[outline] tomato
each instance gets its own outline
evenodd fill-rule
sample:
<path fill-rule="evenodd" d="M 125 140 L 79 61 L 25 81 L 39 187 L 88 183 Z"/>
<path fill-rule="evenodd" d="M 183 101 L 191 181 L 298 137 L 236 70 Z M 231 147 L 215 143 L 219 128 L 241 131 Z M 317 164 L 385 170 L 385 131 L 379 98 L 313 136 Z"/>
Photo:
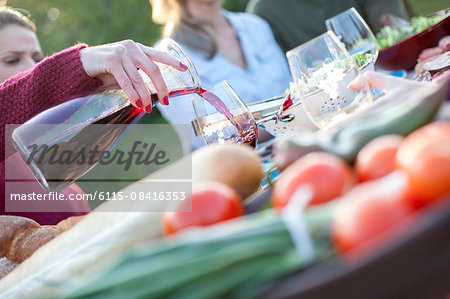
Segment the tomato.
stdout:
<path fill-rule="evenodd" d="M 163 226 L 165 234 L 172 234 L 189 227 L 198 226 L 206 226 L 214 224 L 237 217 L 242 216 L 244 213 L 240 197 L 236 191 L 223 183 L 210 181 L 199 183 L 193 186 L 192 193 L 190 199 L 182 202 L 177 209 L 178 212 L 163 212 Z M 182 212 L 190 209 L 192 203 L 192 212 Z"/>
<path fill-rule="evenodd" d="M 365 145 L 358 153 L 355 163 L 355 170 L 359 181 L 365 181 L 380 178 L 390 173 L 396 169 L 396 155 L 397 151 L 404 139 L 404 137 L 397 135 L 385 135 L 374 139 Z"/>
<path fill-rule="evenodd" d="M 450 121 L 442 121 L 429 124 L 411 133 L 405 140 L 397 152 L 396 159 L 398 168 L 404 170 L 408 175 L 410 182 L 414 191 L 421 195 L 427 203 L 443 197 L 446 194 L 450 192 Z"/>
<path fill-rule="evenodd" d="M 355 248 L 364 249 L 364 254 L 371 252 L 381 244 L 374 241 L 374 238 L 384 234 L 398 224 L 410 214 L 413 210 L 405 199 L 410 194 L 407 176 L 403 172 L 396 171 L 380 179 L 359 184 L 352 189 L 341 198 L 336 208 L 333 212 L 331 229 L 332 237 L 334 243 L 339 252 L 346 252 Z M 385 242 L 387 238 L 382 241 Z"/>
<path fill-rule="evenodd" d="M 350 167 L 340 158 L 328 153 L 322 152 L 313 152 L 302 157 L 292 164 L 282 172 L 275 184 L 272 195 L 272 205 L 277 208 L 284 207 L 298 188 L 304 185 L 311 185 L 314 194 L 310 204 L 319 204 L 335 198 L 339 196 L 349 188 L 353 183 L 352 173 Z"/>

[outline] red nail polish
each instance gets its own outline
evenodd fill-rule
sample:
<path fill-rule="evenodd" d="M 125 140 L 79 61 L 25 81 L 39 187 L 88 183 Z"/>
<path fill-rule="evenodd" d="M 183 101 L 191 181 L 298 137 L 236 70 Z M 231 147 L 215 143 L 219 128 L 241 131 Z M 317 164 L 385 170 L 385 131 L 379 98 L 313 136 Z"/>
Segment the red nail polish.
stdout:
<path fill-rule="evenodd" d="M 136 103 L 137 107 L 142 109 L 143 105 L 141 101 L 142 100 L 138 100 Z"/>
<path fill-rule="evenodd" d="M 181 68 L 185 69 L 185 70 L 189 68 L 183 63 L 181 61 L 180 64 L 179 64 Z"/>
<path fill-rule="evenodd" d="M 165 96 L 163 99 L 163 103 L 166 105 L 169 105 L 168 96 Z"/>
<path fill-rule="evenodd" d="M 148 114 L 149 113 L 153 110 L 152 109 L 151 105 L 147 105 L 149 106 L 146 106 L 145 110 Z"/>

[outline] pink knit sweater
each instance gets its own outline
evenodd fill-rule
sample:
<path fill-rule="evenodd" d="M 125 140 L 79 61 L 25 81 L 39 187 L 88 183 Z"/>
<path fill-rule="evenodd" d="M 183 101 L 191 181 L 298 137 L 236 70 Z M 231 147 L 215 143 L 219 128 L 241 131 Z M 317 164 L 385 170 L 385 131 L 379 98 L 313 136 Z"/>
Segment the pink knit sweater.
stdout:
<path fill-rule="evenodd" d="M 43 60 L 32 69 L 28 71 L 21 73 L 9 79 L 0 85 L 0 100 L 1 104 L 0 113 L 1 124 L 0 129 L 0 162 L 3 162 L 5 158 L 5 124 L 21 124 L 43 111 L 57 105 L 74 98 L 84 96 L 98 89 L 102 84 L 102 82 L 87 75 L 82 66 L 80 58 L 80 49 L 85 48 L 85 44 L 80 44 L 57 53 Z M 81 213 L 5 213 L 5 192 L 4 163 L 1 163 L 0 174 L 0 214 L 11 214 L 23 216 L 34 219 L 41 224 L 54 224 L 63 219 Z"/>

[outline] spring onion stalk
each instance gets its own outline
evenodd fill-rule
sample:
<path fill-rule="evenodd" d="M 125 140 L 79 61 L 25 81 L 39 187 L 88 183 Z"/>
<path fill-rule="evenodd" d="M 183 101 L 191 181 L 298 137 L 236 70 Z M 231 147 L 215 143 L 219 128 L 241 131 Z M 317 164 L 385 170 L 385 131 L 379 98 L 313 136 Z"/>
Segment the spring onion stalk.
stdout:
<path fill-rule="evenodd" d="M 272 210 L 267 210 L 207 228 L 193 229 L 169 238 L 161 239 L 134 249 L 108 269 L 85 281 L 74 283 L 63 298 L 193 298 L 251 298 L 257 295 L 279 279 L 318 261 L 329 257 L 335 254 L 329 236 L 329 229 L 331 214 L 335 202 L 308 209 L 303 215 L 315 248 L 315 258 L 311 261 L 304 261 L 298 256 L 289 231 L 279 214 Z"/>

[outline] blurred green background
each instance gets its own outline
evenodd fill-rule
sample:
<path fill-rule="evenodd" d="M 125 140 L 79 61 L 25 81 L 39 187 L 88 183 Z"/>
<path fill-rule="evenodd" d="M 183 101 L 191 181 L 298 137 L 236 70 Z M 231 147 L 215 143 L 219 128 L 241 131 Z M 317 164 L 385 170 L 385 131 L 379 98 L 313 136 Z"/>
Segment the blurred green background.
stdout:
<path fill-rule="evenodd" d="M 8 0 L 7 5 L 17 8 L 22 8 L 28 11 L 31 18 L 37 25 L 37 34 L 44 52 L 47 55 L 73 45 L 78 42 L 84 42 L 91 45 L 108 43 L 125 39 L 132 39 L 143 44 L 152 45 L 160 38 L 160 27 L 151 21 L 151 7 L 148 0 L 15 0 Z M 449 6 L 448 0 L 408 0 L 414 15 L 426 15 Z M 109 167 L 97 166 L 84 179 L 107 178 L 117 179 L 121 170 Z M 117 182 L 114 187 L 89 184 L 79 182 L 80 186 L 88 193 L 95 191 L 116 191 L 126 186 L 129 182 Z M 248 0 L 224 0 L 224 7 L 232 11 L 244 11 Z M 152 113 L 144 116 L 139 123 L 165 123 L 161 116 L 156 110 Z M 176 134 L 173 132 L 162 137 L 173 140 L 171 148 L 181 157 L 180 145 Z M 131 132 L 117 148 L 127 151 L 130 146 L 130 139 L 138 140 Z M 135 177 L 143 177 L 156 170 L 150 167 L 140 171 Z M 142 142 L 151 142 L 151 138 L 157 133 L 151 132 L 146 136 L 141 137 Z M 0 4 L 4 4 L 5 1 L 0 0 Z"/>
<path fill-rule="evenodd" d="M 8 0 L 7 5 L 18 8 L 26 9 L 37 26 L 38 35 L 45 53 L 49 54 L 72 45 L 79 41 L 93 45 L 117 41 L 130 38 L 141 43 L 151 45 L 156 42 L 160 34 L 160 27 L 151 21 L 151 7 L 148 0 L 24 0 Z M 425 15 L 449 6 L 448 0 L 409 0 L 414 15 Z M 249 0 L 225 0 L 223 6 L 232 11 L 243 11 Z"/>
<path fill-rule="evenodd" d="M 27 0 L 7 0 L 7 5 L 18 8 L 26 9 L 37 26 L 37 32 L 46 55 L 70 46 L 77 42 L 84 42 L 92 45 L 112 42 L 130 38 L 141 43 L 151 45 L 158 40 L 160 33 L 160 26 L 155 24 L 151 20 L 151 8 L 149 0 Z M 449 6 L 448 0 L 408 0 L 414 15 L 426 15 Z M 224 7 L 232 11 L 244 11 L 248 0 L 224 0 Z"/>
<path fill-rule="evenodd" d="M 8 0 L 7 5 L 17 8 L 26 9 L 37 26 L 37 33 L 45 54 L 49 54 L 70 46 L 77 42 L 83 42 L 93 45 L 107 43 L 127 39 L 131 39 L 151 46 L 158 40 L 160 33 L 160 26 L 153 23 L 151 19 L 151 7 L 148 0 Z M 243 11 L 248 0 L 226 0 L 224 6 L 228 9 L 234 11 Z"/>

